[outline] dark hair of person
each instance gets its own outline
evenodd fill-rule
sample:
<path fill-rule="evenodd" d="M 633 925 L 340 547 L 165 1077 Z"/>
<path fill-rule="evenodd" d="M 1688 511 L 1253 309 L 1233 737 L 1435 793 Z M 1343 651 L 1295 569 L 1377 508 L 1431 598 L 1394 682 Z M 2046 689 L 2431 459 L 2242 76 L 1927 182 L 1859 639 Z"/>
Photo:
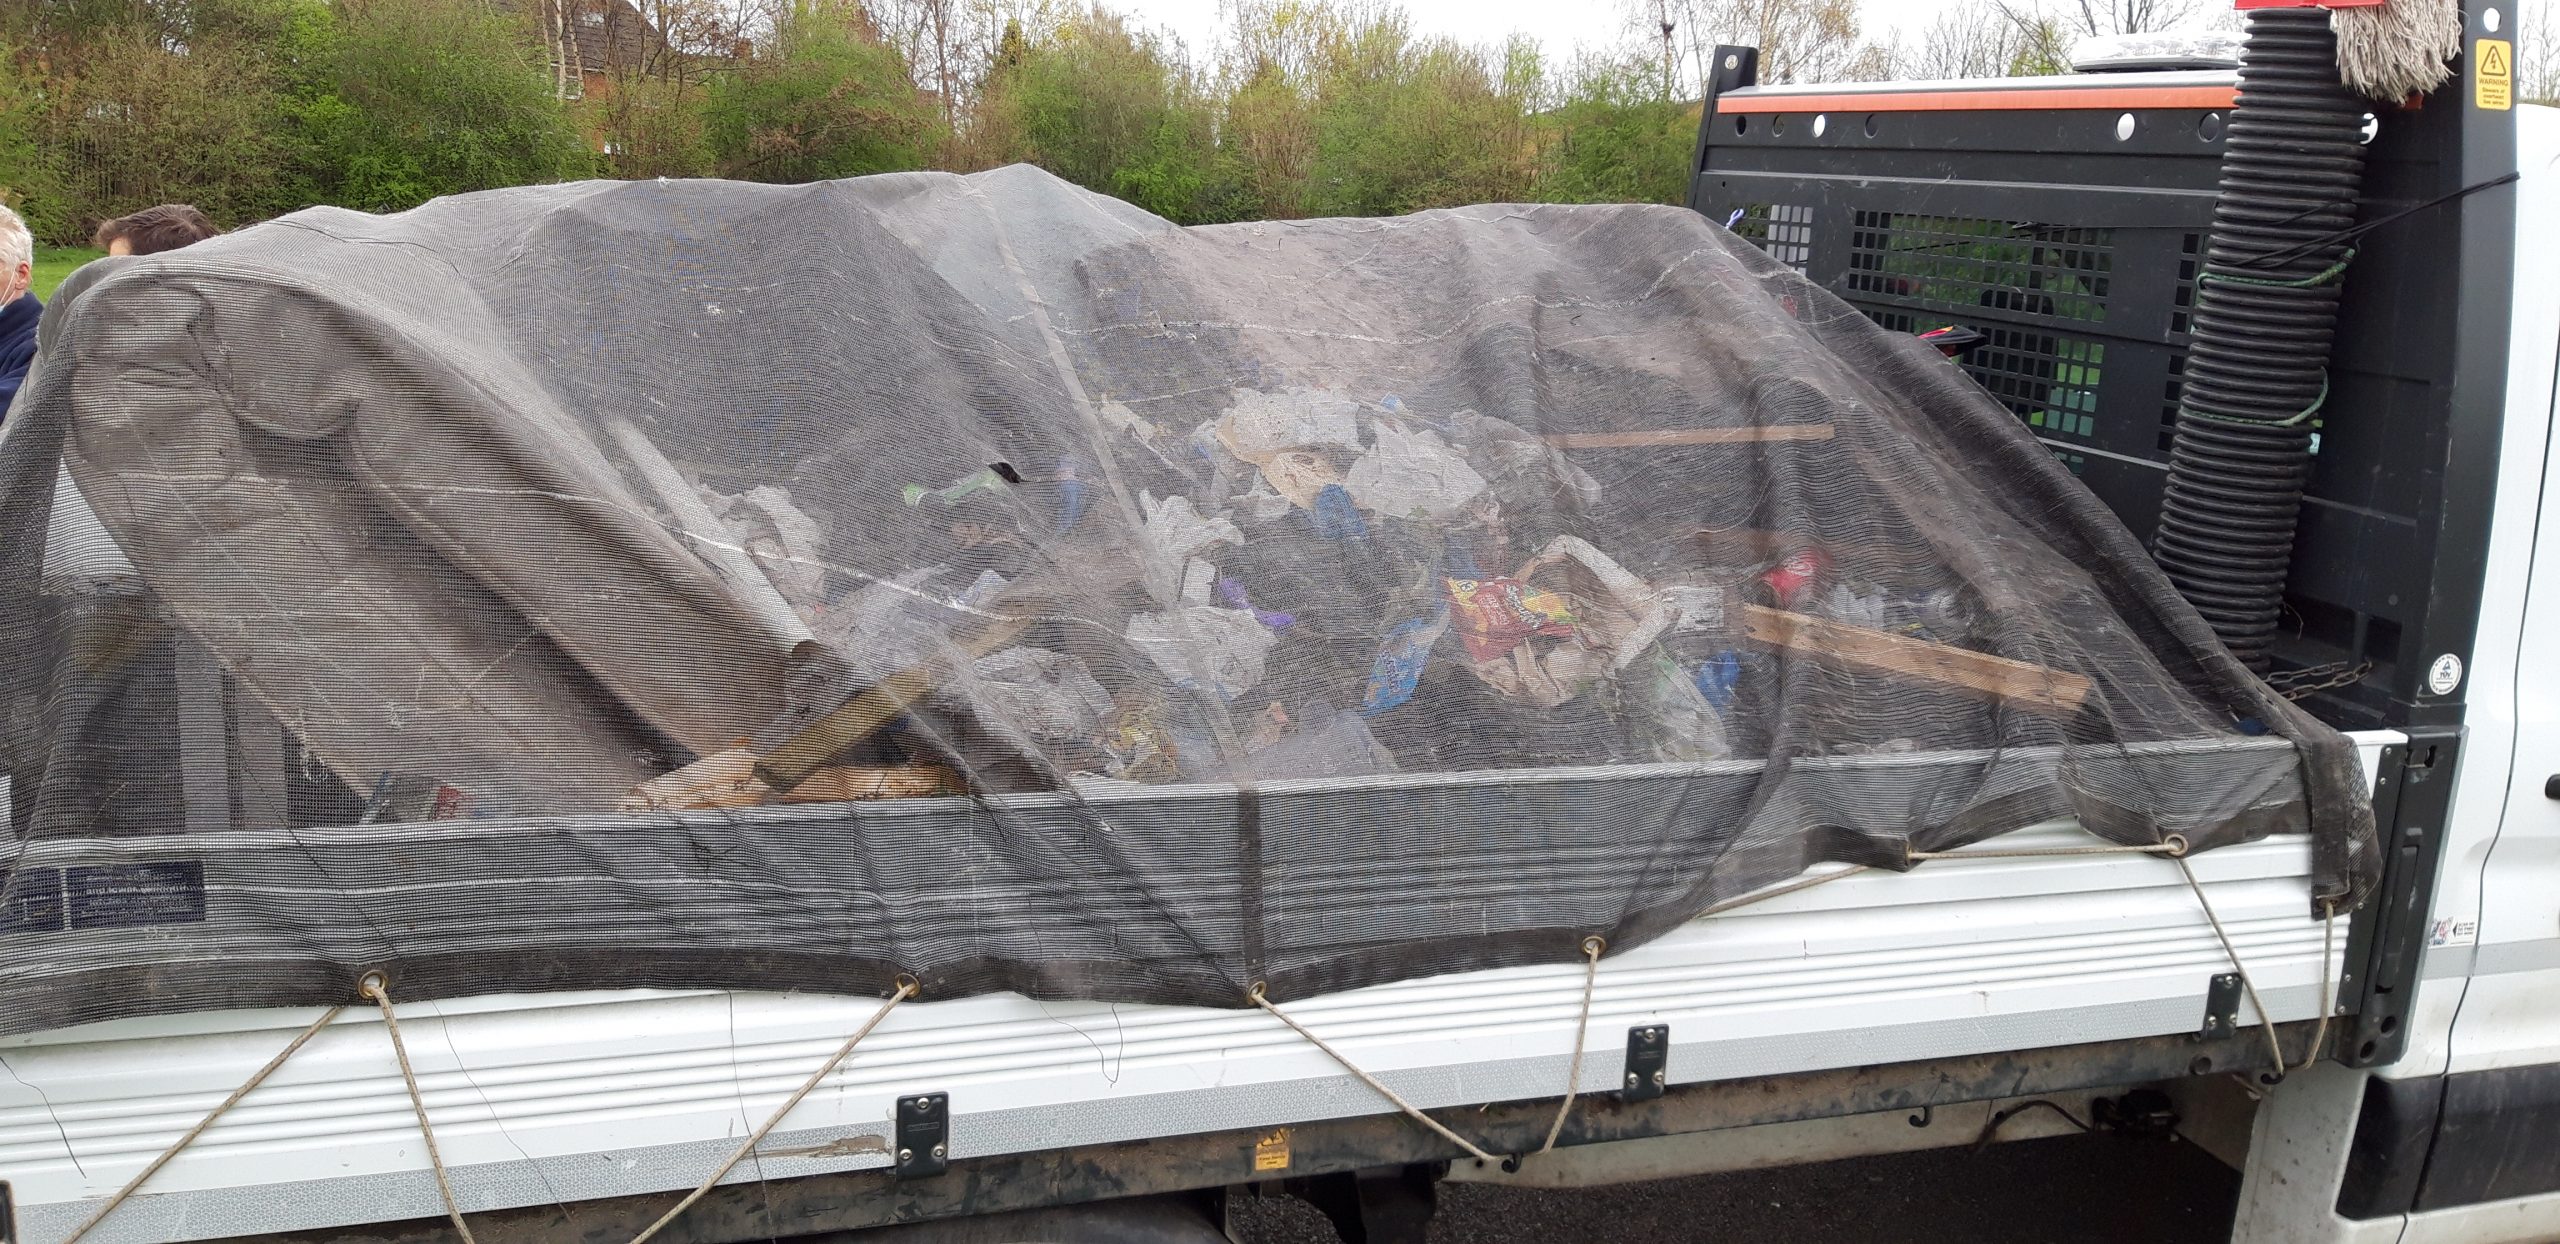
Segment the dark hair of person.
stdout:
<path fill-rule="evenodd" d="M 219 232 L 205 215 L 191 204 L 164 204 L 147 208 L 102 223 L 95 232 L 94 243 L 99 249 L 107 249 L 119 237 L 127 242 L 133 255 L 149 255 L 178 249 L 213 236 Z"/>

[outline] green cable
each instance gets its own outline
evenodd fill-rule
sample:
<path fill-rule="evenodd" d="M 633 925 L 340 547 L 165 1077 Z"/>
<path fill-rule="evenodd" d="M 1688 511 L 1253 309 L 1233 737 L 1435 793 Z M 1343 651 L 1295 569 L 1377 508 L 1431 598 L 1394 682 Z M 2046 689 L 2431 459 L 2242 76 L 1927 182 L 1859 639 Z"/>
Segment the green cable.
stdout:
<path fill-rule="evenodd" d="M 2198 278 L 2199 286 L 2216 282 L 2270 288 L 2302 289 L 2315 287 L 2339 280 L 2356 257 L 2357 251 L 2350 247 L 2333 265 L 2312 276 L 2291 280 L 2279 280 L 2206 272 Z M 2295 415 L 2282 420 L 2238 419 L 2199 412 L 2182 404 L 2180 415 L 2204 421 L 2250 427 L 2294 427 L 2312 418 L 2324 408 L 2330 394 L 2330 376 L 2324 368 L 2319 393 L 2310 406 Z"/>
<path fill-rule="evenodd" d="M 2229 417 L 2205 413 L 2181 404 L 2179 415 L 2203 421 L 2246 427 L 2290 427 L 2297 426 L 2317 415 L 2324 407 L 2330 395 L 2330 374 L 2324 369 L 2319 393 L 2311 405 L 2295 415 L 2282 420 L 2264 420 Z"/>
<path fill-rule="evenodd" d="M 2218 283 L 2271 288 L 2298 289 L 2311 288 L 2337 281 L 2343 275 L 2356 256 L 2356 251 L 2350 248 L 2334 264 L 2314 275 L 2293 280 L 2280 280 L 2242 276 L 2209 271 L 2199 276 L 2198 285 Z"/>

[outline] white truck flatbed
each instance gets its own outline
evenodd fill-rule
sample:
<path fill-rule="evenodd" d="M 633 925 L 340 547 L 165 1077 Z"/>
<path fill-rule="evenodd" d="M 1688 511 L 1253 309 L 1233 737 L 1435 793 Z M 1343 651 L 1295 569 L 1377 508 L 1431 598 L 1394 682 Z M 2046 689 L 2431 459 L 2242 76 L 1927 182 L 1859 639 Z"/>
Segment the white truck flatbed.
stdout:
<path fill-rule="evenodd" d="M 2196 1031 L 2211 978 L 2232 966 L 2175 863 L 2148 855 L 1931 860 L 1907 875 L 1874 870 L 1701 919 L 1654 943 L 1604 959 L 1597 976 L 1580 1085 L 1593 1094 L 1616 1088 L 1630 1026 L 1669 1024 L 1668 1081 L 1683 1084 Z M 479 998 L 403 1005 L 402 1026 L 464 1212 L 670 1192 L 699 1182 L 879 1005 L 872 999 L 752 993 L 611 991 Z M 1389 1113 L 1393 1108 L 1341 1065 L 1262 1011 L 1047 1003 L 997 995 L 903 1004 L 727 1178 L 731 1182 L 887 1167 L 894 1100 L 923 1091 L 949 1093 L 954 1159 Z M 443 1209 L 380 1017 L 351 1009 L 86 1238 L 102 1242 L 195 1239 L 437 1217 Z M 120 1020 L 0 1040 L 0 1155 L 28 1244 L 56 1242 L 319 1015 L 300 1008 Z M 1576 1039 L 1584 970 L 1565 966 L 1464 973 L 1330 995 L 1285 1009 L 1422 1109 L 1561 1097 Z M 2307 914 L 2308 840 L 2287 836 L 2200 854 L 2190 863 L 2276 1021 L 2313 1019 L 2334 984 L 2347 940 Z M 2057 823 L 1998 838 L 1986 852 L 2095 844 L 2078 827 Z M 2395 732 L 2356 735 L 2368 772 Z"/>

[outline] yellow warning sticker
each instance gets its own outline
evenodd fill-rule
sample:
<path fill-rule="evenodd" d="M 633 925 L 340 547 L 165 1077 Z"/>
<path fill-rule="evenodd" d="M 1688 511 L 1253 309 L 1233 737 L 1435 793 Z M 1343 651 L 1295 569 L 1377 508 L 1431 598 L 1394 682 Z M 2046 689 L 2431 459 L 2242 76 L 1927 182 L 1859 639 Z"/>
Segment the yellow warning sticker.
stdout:
<path fill-rule="evenodd" d="M 2476 41 L 2475 50 L 2475 106 L 2484 110 L 2511 110 L 2513 106 L 2513 45 L 2505 40 L 2483 38 Z"/>
<path fill-rule="evenodd" d="M 1291 1164 L 1291 1130 L 1284 1127 L 1258 1138 L 1255 1146 L 1253 1168 L 1257 1172 L 1285 1171 Z"/>

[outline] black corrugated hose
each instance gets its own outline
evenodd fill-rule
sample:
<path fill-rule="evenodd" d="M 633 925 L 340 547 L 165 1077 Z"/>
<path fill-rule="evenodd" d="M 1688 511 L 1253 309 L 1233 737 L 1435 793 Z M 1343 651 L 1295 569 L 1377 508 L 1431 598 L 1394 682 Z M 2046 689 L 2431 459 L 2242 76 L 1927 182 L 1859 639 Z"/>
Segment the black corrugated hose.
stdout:
<path fill-rule="evenodd" d="M 2212 233 L 2197 290 L 2191 343 L 2154 553 L 2173 582 L 2249 669 L 2265 672 L 2277 624 L 2303 492 L 2312 466 L 2312 425 L 2328 395 L 2328 362 L 2361 182 L 2366 104 L 2340 83 L 2327 11 L 2260 10 L 2249 17 L 2237 103 L 2230 114 Z"/>

